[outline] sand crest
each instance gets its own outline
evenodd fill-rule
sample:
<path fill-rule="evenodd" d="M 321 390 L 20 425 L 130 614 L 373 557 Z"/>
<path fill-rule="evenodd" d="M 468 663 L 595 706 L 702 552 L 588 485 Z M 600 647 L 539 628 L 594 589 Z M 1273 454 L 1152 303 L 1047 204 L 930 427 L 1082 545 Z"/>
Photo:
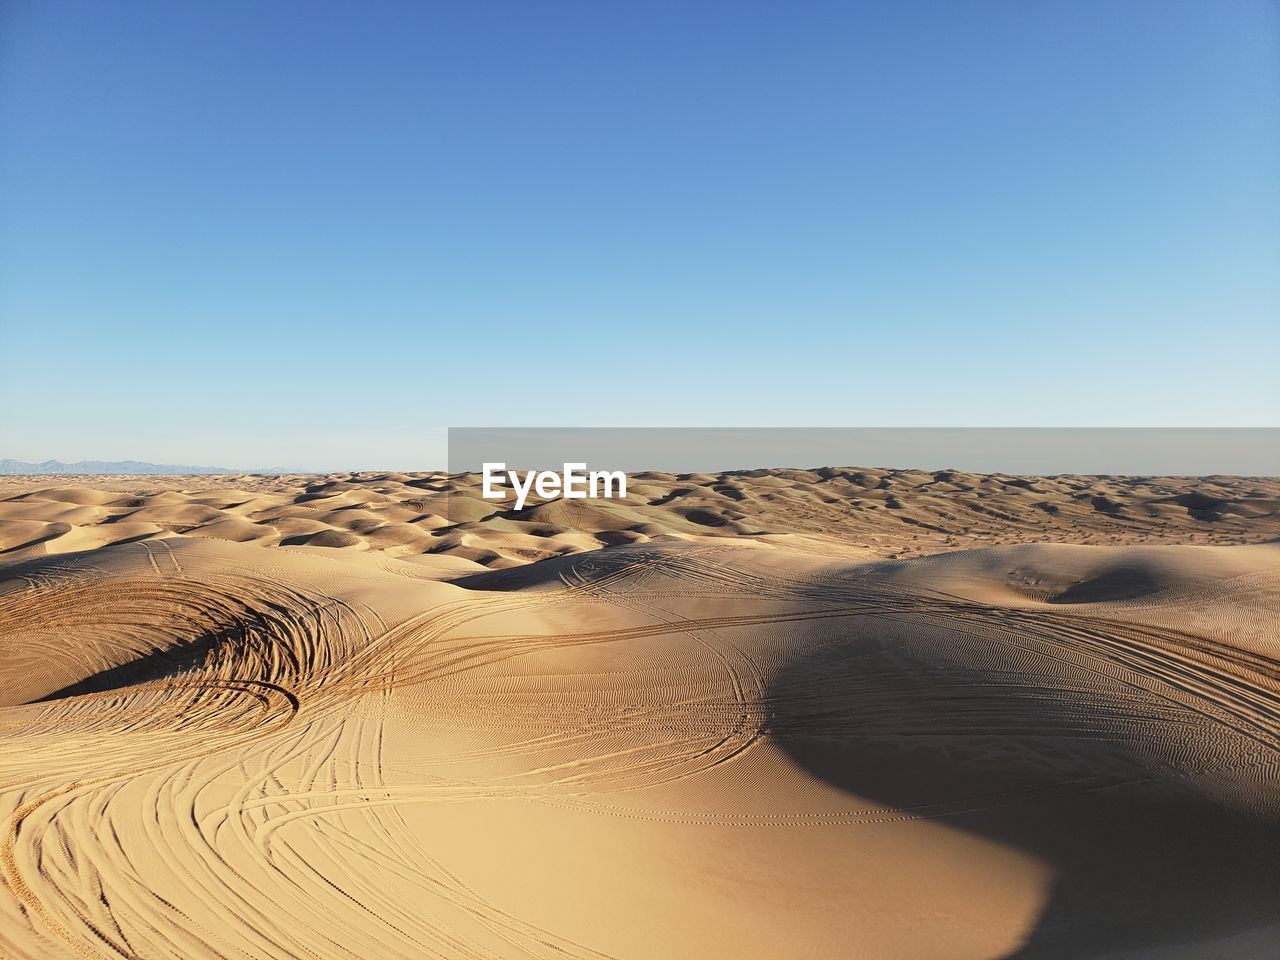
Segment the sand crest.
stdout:
<path fill-rule="evenodd" d="M 1258 957 L 1280 932 L 1280 555 L 1277 481 L 1241 479 L 1028 478 L 853 469 L 637 478 L 628 501 L 580 510 L 558 503 L 447 520 L 442 477 L 401 474 L 329 477 L 95 478 L 57 486 L 36 478 L 0 480 L 0 954 L 9 957 L 352 958 Z"/>

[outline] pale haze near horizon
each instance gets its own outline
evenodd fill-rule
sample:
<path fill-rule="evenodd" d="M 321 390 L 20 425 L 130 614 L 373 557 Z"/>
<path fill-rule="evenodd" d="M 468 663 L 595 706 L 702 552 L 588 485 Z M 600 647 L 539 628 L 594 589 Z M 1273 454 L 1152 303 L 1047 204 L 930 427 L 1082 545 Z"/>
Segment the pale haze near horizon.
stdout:
<path fill-rule="evenodd" d="M 57 3 L 0 6 L 0 458 L 129 459 L 253 468 L 439 468 L 446 425 L 1270 426 L 1280 422 L 1280 182 L 1280 13 L 1268 2 L 1019 5 L 744 4 L 450 8 L 417 5 Z"/>

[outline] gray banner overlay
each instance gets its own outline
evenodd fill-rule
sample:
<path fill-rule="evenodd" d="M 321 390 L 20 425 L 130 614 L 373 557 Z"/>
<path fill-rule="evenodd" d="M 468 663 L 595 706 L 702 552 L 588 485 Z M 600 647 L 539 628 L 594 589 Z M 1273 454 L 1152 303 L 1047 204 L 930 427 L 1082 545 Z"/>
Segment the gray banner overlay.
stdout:
<path fill-rule="evenodd" d="M 1022 475 L 1107 474 L 1159 476 L 1280 476 L 1280 428 L 536 428 L 450 428 L 448 434 L 448 469 L 450 473 L 479 472 L 484 463 L 502 462 L 523 470 L 560 470 L 565 463 L 586 463 L 590 469 L 692 473 L 781 467 L 814 468 L 826 466 L 941 469 Z"/>

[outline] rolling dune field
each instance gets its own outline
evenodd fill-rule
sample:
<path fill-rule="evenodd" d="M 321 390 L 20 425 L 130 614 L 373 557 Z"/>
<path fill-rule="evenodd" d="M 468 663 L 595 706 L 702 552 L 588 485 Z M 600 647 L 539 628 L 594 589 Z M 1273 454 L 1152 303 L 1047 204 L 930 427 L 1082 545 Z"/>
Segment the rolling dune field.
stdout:
<path fill-rule="evenodd" d="M 478 498 L 473 479 L 426 474 L 0 479 L 0 956 L 18 958 L 194 958 L 662 960 L 669 958 L 1269 958 L 1280 936 L 1280 480 L 1256 478 L 1019 477 L 863 468 L 633 476 L 626 501 L 551 502 L 519 510 Z"/>

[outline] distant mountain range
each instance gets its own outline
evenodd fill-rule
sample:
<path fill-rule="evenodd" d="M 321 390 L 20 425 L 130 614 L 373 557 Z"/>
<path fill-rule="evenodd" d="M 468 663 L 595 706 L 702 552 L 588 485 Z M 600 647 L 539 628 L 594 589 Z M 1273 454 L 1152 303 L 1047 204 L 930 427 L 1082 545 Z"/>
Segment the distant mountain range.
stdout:
<path fill-rule="evenodd" d="M 149 475 L 232 474 L 250 472 L 276 473 L 284 471 L 243 471 L 220 467 L 171 464 L 159 464 L 136 461 L 81 461 L 69 463 L 53 460 L 38 462 L 29 462 L 10 459 L 0 459 L 0 475 L 83 475 L 87 474 L 108 475 Z"/>

